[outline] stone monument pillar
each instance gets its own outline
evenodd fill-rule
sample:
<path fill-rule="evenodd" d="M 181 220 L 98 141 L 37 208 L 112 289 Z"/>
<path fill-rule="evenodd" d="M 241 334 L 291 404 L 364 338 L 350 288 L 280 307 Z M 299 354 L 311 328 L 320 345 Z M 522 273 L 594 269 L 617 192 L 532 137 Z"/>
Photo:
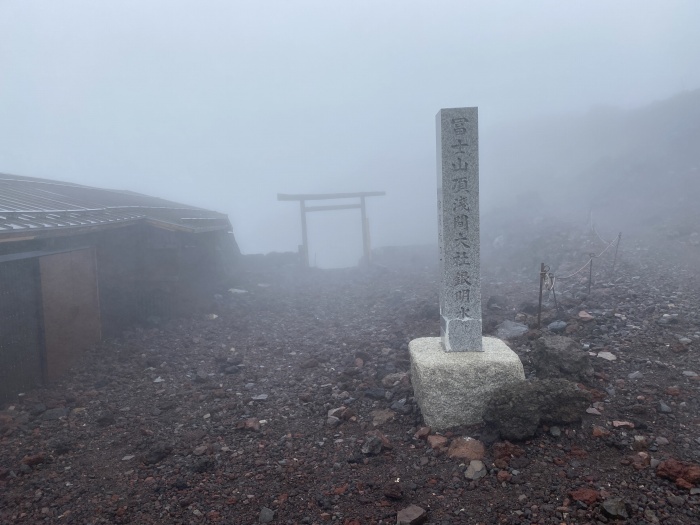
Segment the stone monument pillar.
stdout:
<path fill-rule="evenodd" d="M 442 109 L 437 115 L 437 171 L 440 262 L 440 307 L 441 337 L 419 338 L 410 342 L 411 376 L 415 396 L 426 423 L 437 431 L 457 426 L 481 423 L 485 407 L 493 391 L 503 385 L 524 380 L 524 372 L 519 357 L 500 339 L 482 336 L 480 276 L 478 136 L 478 108 Z"/>
<path fill-rule="evenodd" d="M 474 351 L 482 351 L 482 332 L 480 278 L 478 119 L 478 108 L 460 108 L 456 109 L 443 109 L 436 115 L 437 141 L 437 178 L 440 267 L 440 314 L 442 342 L 447 352 Z"/>

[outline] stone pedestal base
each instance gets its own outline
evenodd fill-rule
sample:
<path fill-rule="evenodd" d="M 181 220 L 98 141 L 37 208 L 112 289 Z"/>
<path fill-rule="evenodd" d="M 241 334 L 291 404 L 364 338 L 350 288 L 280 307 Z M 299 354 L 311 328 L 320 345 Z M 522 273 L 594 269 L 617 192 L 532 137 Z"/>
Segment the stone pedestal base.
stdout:
<path fill-rule="evenodd" d="M 411 376 L 415 397 L 420 407 L 426 424 L 436 430 L 443 430 L 460 425 L 468 425 L 481 423 L 484 410 L 493 390 L 501 386 L 525 379 L 523 367 L 519 357 L 502 340 L 490 337 L 482 337 L 482 352 L 447 352 L 443 349 L 440 338 L 421 338 L 410 341 L 409 347 L 411 362 Z"/>

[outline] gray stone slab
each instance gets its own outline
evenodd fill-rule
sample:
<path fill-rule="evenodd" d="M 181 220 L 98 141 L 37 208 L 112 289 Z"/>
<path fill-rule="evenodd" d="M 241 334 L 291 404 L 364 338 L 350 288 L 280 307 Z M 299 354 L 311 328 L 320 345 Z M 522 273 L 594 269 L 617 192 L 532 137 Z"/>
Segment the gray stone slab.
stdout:
<path fill-rule="evenodd" d="M 440 301 L 441 333 L 444 349 L 449 352 L 482 352 L 482 326 L 480 280 L 479 190 L 478 141 L 478 108 L 441 109 L 436 116 L 437 140 L 437 167 L 439 243 L 440 249 Z"/>
<path fill-rule="evenodd" d="M 493 392 L 501 386 L 508 385 L 525 379 L 522 363 L 516 354 L 500 339 L 485 336 L 482 342 L 483 352 L 444 352 L 440 337 L 414 339 L 410 342 L 409 349 L 411 360 L 411 379 L 414 390 L 414 394 L 426 424 L 435 430 L 444 430 L 460 425 L 468 425 L 481 423 L 486 406 Z"/>

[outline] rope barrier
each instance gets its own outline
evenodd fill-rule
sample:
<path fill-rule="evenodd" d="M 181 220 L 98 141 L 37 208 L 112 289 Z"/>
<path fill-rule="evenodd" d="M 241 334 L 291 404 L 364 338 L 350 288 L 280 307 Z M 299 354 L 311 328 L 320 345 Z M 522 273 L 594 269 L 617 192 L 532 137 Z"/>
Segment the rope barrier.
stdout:
<path fill-rule="evenodd" d="M 599 258 L 614 245 L 616 245 L 615 256 L 612 267 L 611 278 L 614 273 L 615 265 L 617 261 L 617 255 L 622 233 L 620 232 L 617 238 L 609 242 L 602 239 L 596 230 L 594 224 L 591 224 L 591 229 L 601 242 L 605 243 L 606 247 L 598 254 L 593 253 L 589 253 L 589 260 L 580 268 L 574 272 L 566 276 L 558 276 L 554 273 L 550 271 L 550 267 L 541 262 L 537 324 L 538 329 L 541 325 L 542 299 L 543 288 L 552 293 L 557 310 L 558 312 L 560 308 L 557 302 L 555 286 L 558 279 L 569 279 L 577 275 L 588 267 L 590 270 L 588 281 L 588 294 L 590 294 L 593 274 L 593 259 Z"/>
<path fill-rule="evenodd" d="M 598 238 L 599 240 L 605 244 L 609 244 L 610 242 L 614 242 L 614 240 L 612 241 L 607 241 L 601 238 L 596 229 L 595 224 L 592 224 L 591 228 L 593 232 Z"/>
<path fill-rule="evenodd" d="M 576 275 L 585 269 L 591 263 L 592 259 L 601 257 L 613 244 L 615 244 L 616 240 L 611 241 L 598 255 L 591 255 L 588 262 L 583 265 L 580 269 L 573 273 L 567 276 L 557 276 L 556 278 L 565 280 L 570 278 Z"/>

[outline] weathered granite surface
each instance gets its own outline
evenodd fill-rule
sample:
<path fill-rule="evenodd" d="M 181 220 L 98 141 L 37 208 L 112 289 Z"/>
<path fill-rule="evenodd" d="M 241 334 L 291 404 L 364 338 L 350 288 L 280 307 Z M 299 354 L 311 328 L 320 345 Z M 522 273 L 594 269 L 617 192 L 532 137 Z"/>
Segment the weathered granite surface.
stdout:
<path fill-rule="evenodd" d="M 496 338 L 484 337 L 482 341 L 483 352 L 445 352 L 439 337 L 413 339 L 410 343 L 409 349 L 411 360 L 411 378 L 415 396 L 426 424 L 439 431 L 460 425 L 481 423 L 483 414 L 493 392 L 503 386 L 524 380 L 524 371 L 520 359 L 504 342 Z"/>
<path fill-rule="evenodd" d="M 445 350 L 449 352 L 481 351 L 482 326 L 480 280 L 479 193 L 478 136 L 478 108 L 441 109 L 436 116 L 437 146 L 438 239 L 440 250 L 440 300 L 441 334 Z"/>

